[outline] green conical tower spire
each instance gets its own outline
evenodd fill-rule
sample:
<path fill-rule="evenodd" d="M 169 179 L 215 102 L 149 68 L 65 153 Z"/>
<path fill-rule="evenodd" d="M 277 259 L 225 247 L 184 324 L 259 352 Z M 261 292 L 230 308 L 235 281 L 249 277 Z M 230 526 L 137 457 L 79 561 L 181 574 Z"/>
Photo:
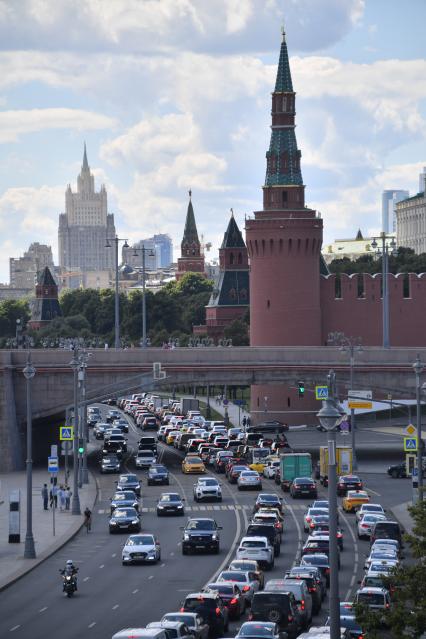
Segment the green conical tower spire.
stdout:
<path fill-rule="evenodd" d="M 191 196 L 192 196 L 192 192 L 190 189 L 189 194 L 189 200 L 186 218 L 183 239 L 181 244 L 181 248 L 187 247 L 196 244 L 200 249 L 200 244 L 196 225 L 194 213 Z"/>
<path fill-rule="evenodd" d="M 221 247 L 222 249 L 227 248 L 246 248 L 243 237 L 239 228 L 235 220 L 232 209 L 231 210 L 231 217 L 229 221 L 227 229 L 224 235 L 223 241 Z"/>
<path fill-rule="evenodd" d="M 282 28 L 282 40 L 277 74 L 275 88 L 275 92 L 293 92 L 293 88 L 291 75 L 289 61 L 287 45 L 286 41 L 284 28 Z"/>

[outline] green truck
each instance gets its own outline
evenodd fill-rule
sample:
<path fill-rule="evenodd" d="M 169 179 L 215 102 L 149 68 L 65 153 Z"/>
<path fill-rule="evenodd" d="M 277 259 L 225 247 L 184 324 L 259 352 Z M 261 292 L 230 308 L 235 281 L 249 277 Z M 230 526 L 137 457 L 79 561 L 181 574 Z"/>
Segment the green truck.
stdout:
<path fill-rule="evenodd" d="M 311 455 L 308 453 L 286 453 L 281 456 L 280 471 L 280 484 L 283 491 L 288 491 L 293 480 L 298 477 L 312 477 L 312 464 Z"/>

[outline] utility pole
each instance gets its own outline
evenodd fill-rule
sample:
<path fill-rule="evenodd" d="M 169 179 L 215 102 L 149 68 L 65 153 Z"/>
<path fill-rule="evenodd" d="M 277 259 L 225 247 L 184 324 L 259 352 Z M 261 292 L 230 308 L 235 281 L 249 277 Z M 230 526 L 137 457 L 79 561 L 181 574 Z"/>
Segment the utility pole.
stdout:
<path fill-rule="evenodd" d="M 105 248 L 111 248 L 111 242 L 114 243 L 115 255 L 115 348 L 120 350 L 120 330 L 119 307 L 119 269 L 118 271 L 119 259 L 118 254 L 119 242 L 124 241 L 123 248 L 129 248 L 129 246 L 126 239 L 120 238 L 117 235 L 113 238 L 106 238 Z"/>

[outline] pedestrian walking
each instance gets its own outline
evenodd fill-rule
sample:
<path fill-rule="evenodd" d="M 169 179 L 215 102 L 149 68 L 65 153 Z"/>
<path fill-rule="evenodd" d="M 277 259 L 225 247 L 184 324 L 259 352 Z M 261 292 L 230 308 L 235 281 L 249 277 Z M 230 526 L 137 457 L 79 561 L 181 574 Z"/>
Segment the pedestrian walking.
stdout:
<path fill-rule="evenodd" d="M 70 502 L 72 494 L 72 493 L 69 487 L 67 485 L 65 488 L 65 510 L 70 510 Z"/>
<path fill-rule="evenodd" d="M 246 427 L 247 423 L 247 418 L 244 416 L 242 420 L 242 424 L 244 428 Z"/>
<path fill-rule="evenodd" d="M 44 510 L 48 510 L 48 505 L 49 495 L 48 488 L 46 483 L 45 482 L 41 491 L 41 495 L 42 497 Z"/>
<path fill-rule="evenodd" d="M 57 485 L 53 485 L 50 491 L 50 506 L 52 509 L 54 505 L 55 508 L 57 508 L 58 494 L 58 489 Z"/>
<path fill-rule="evenodd" d="M 60 485 L 57 495 L 58 497 L 60 511 L 64 511 L 65 509 L 65 493 L 63 485 Z"/>
<path fill-rule="evenodd" d="M 248 428 L 251 424 L 251 420 L 249 415 L 246 420 L 246 425 Z"/>

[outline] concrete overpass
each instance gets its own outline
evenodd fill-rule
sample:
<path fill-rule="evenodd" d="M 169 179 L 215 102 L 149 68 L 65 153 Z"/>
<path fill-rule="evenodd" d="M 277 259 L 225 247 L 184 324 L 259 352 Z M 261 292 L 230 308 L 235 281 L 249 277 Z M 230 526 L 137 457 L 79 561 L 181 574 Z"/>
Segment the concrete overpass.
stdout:
<path fill-rule="evenodd" d="M 318 383 L 323 383 L 330 368 L 336 371 L 341 392 L 346 391 L 349 378 L 349 365 L 347 356 L 334 347 L 214 347 L 210 348 L 178 348 L 171 350 L 153 348 L 120 350 L 121 351 L 92 349 L 87 370 L 87 399 L 119 393 L 131 388 L 140 388 L 143 375 L 152 372 L 153 362 L 160 362 L 168 376 L 156 386 L 172 387 L 187 384 L 210 385 L 295 384 L 300 378 L 305 381 L 307 394 Z M 26 409 L 25 380 L 22 372 L 26 362 L 26 352 L 16 351 L 0 351 L 0 473 L 19 467 L 24 459 L 23 448 Z M 69 365 L 72 355 L 69 350 L 32 350 L 32 360 L 37 372 L 32 382 L 34 440 L 37 444 L 39 419 L 52 424 L 63 423 L 65 410 L 73 402 L 73 372 Z M 398 348 L 386 349 L 370 347 L 356 355 L 356 388 L 371 389 L 381 397 L 388 392 L 401 398 L 414 397 L 414 377 L 412 365 L 417 354 L 426 362 L 426 349 Z"/>

